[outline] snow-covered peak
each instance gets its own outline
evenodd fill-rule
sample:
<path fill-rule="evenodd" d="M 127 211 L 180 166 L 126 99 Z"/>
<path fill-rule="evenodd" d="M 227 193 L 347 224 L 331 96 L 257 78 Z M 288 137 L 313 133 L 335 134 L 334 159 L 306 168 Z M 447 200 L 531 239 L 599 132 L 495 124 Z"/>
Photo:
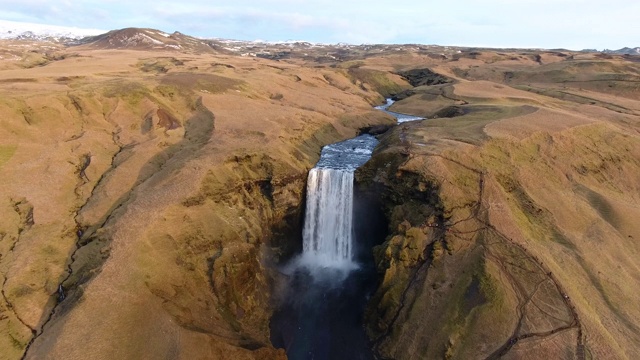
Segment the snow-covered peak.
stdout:
<path fill-rule="evenodd" d="M 22 39 L 45 40 L 59 41 L 64 40 L 77 40 L 85 37 L 99 35 L 107 31 L 96 29 L 88 29 L 31 23 L 9 21 L 5 20 L 0 20 L 0 39 Z"/>

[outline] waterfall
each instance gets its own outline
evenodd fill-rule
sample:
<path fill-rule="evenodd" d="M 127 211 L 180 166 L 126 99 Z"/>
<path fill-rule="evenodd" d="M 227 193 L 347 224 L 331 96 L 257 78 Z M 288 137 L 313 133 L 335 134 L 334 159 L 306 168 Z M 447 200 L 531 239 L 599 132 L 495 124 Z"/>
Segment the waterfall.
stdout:
<path fill-rule="evenodd" d="M 353 246 L 352 242 L 353 236 L 352 220 L 353 216 L 353 170 L 348 169 L 314 168 L 309 172 L 307 188 L 307 204 L 303 235 L 303 258 L 314 265 L 325 268 L 336 268 L 353 267 L 352 258 Z"/>
<path fill-rule="evenodd" d="M 294 271 L 300 267 L 307 268 L 314 276 L 321 277 L 328 274 L 333 281 L 340 278 L 339 273 L 345 276 L 352 270 L 356 269 L 353 227 L 353 202 L 354 174 L 355 170 L 369 159 L 374 148 L 378 143 L 376 139 L 369 135 L 362 135 L 355 138 L 325 146 L 322 150 L 320 160 L 313 169 L 309 171 L 307 186 L 307 200 L 303 236 L 303 252 L 291 265 L 290 270 Z"/>
<path fill-rule="evenodd" d="M 378 142 L 375 137 L 367 134 L 323 147 L 318 162 L 308 175 L 305 218 L 302 235 L 303 239 L 303 252 L 279 269 L 285 274 L 285 287 L 278 297 L 282 302 L 271 319 L 270 327 L 272 344 L 277 347 L 285 347 L 288 359 L 375 359 L 363 323 L 365 304 L 375 290 L 377 279 L 370 248 L 374 242 L 382 241 L 386 233 L 386 221 L 382 220 L 377 209 L 366 209 L 374 203 L 358 197 L 358 190 L 354 195 L 354 172 L 369 160 Z M 361 220 L 366 224 L 353 224 Z"/>
<path fill-rule="evenodd" d="M 283 301 L 271 320 L 271 342 L 278 347 L 286 347 L 288 359 L 373 359 L 369 341 L 362 325 L 362 318 L 367 297 L 373 293 L 376 283 L 375 268 L 372 263 L 373 258 L 370 254 L 364 255 L 363 247 L 371 245 L 373 238 L 384 237 L 384 230 L 373 236 L 367 231 L 361 231 L 366 227 L 355 223 L 374 213 L 366 211 L 359 212 L 363 199 L 357 198 L 358 192 L 354 185 L 354 172 L 368 161 L 378 141 L 372 135 L 361 135 L 355 138 L 325 146 L 315 167 L 309 171 L 307 185 L 306 208 L 303 230 L 303 252 L 279 269 L 286 275 L 286 286 L 278 298 Z"/>

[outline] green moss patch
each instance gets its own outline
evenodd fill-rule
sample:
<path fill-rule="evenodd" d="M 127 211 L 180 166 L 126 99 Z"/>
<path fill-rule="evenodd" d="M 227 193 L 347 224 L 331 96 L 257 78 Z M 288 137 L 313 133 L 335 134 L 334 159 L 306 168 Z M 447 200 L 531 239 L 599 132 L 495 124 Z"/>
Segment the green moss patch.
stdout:
<path fill-rule="evenodd" d="M 222 93 L 229 90 L 238 90 L 246 83 L 242 81 L 213 74 L 175 73 L 170 73 L 161 79 L 161 85 L 169 85 L 179 88 L 212 93 Z"/>
<path fill-rule="evenodd" d="M 161 58 L 144 59 L 137 63 L 136 66 L 137 67 L 144 72 L 163 73 L 167 73 L 171 69 L 175 67 L 184 65 L 184 62 L 173 57 L 159 57 Z"/>
<path fill-rule="evenodd" d="M 124 101 L 131 106 L 136 106 L 146 97 L 150 95 L 150 90 L 142 84 L 138 82 L 126 81 L 119 81 L 115 83 L 105 87 L 103 91 L 103 95 L 109 98 L 118 98 Z"/>
<path fill-rule="evenodd" d="M 352 67 L 347 70 L 348 76 L 354 84 L 360 83 L 367 84 L 375 91 L 386 97 L 400 92 L 405 89 L 400 85 L 389 78 L 390 74 L 382 71 L 369 69 L 358 67 Z"/>
<path fill-rule="evenodd" d="M 17 145 L 0 145 L 0 167 L 1 167 L 13 157 L 17 148 Z"/>

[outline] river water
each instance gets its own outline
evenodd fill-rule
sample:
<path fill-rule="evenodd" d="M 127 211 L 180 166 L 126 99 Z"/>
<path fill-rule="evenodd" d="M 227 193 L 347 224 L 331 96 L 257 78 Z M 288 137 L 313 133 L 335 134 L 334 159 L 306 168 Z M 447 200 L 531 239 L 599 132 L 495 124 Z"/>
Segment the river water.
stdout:
<path fill-rule="evenodd" d="M 374 201 L 359 193 L 354 186 L 354 171 L 368 161 L 378 141 L 372 135 L 363 135 L 323 147 L 319 163 L 309 172 L 303 240 L 303 252 L 281 269 L 289 281 L 282 293 L 277 295 L 281 302 L 271 321 L 271 341 L 274 346 L 285 349 L 290 360 L 316 359 L 327 360 L 369 360 L 374 358 L 363 324 L 363 313 L 368 299 L 375 290 L 377 280 L 371 247 L 384 241 L 387 230 L 385 218 Z M 375 107 L 392 115 L 402 122 L 423 119 L 416 117 L 387 111 L 393 102 L 389 98 L 386 105 Z"/>
<path fill-rule="evenodd" d="M 401 123 L 409 121 L 423 120 L 424 118 L 411 115 L 404 114 L 393 112 L 388 110 L 390 106 L 394 104 L 395 102 L 394 100 L 390 99 L 386 99 L 386 104 L 375 107 L 375 109 L 383 111 L 389 114 L 397 119 L 398 123 Z"/>

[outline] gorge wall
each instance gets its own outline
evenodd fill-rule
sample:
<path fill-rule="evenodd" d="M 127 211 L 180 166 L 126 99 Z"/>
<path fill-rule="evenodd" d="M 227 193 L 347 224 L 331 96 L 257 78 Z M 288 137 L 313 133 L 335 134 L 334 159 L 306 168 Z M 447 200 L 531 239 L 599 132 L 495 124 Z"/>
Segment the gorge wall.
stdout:
<path fill-rule="evenodd" d="M 181 59 L 143 52 L 93 50 L 66 57 L 45 66 L 3 71 L 2 130 L 2 172 L 2 227 L 0 268 L 2 287 L 0 343 L 5 358 L 74 358 L 89 353 L 96 358 L 283 358 L 285 353 L 272 347 L 268 339 L 272 288 L 270 266 L 293 253 L 300 235 L 301 211 L 307 172 L 317 160 L 322 146 L 355 135 L 358 128 L 392 123 L 392 119 L 371 109 L 372 103 L 383 101 L 380 95 L 354 83 L 342 71 L 289 65 L 274 68 L 268 60 L 218 58 L 212 65 L 210 56 L 184 55 Z M 16 76 L 30 81 L 13 81 Z"/>
<path fill-rule="evenodd" d="M 490 54 L 485 55 L 493 61 L 461 63 L 431 62 L 434 67 L 451 78 L 451 83 L 420 86 L 392 106 L 391 110 L 425 116 L 430 119 L 402 124 L 385 134 L 371 161 L 356 173 L 360 183 L 384 202 L 391 232 L 384 243 L 374 248 L 381 284 L 368 306 L 367 327 L 375 350 L 381 358 L 405 359 L 434 358 L 468 359 L 635 358 L 640 350 L 637 346 L 638 311 L 633 288 L 638 286 L 637 267 L 633 260 L 638 252 L 636 218 L 638 214 L 639 149 L 638 94 L 612 85 L 584 91 L 580 82 L 557 90 L 554 78 L 539 75 L 538 84 L 518 85 L 513 77 L 494 76 L 490 82 L 475 79 L 495 73 L 507 64 L 495 65 Z M 573 67 L 591 64 L 593 73 L 581 72 L 579 82 L 604 75 L 589 60 L 575 61 L 568 59 L 541 66 L 530 73 L 545 74 L 546 69 L 554 69 L 553 76 L 571 76 Z M 461 109 L 444 117 L 439 109 L 453 106 Z M 467 67 L 474 73 L 474 82 L 465 77 Z M 607 95 L 612 87 L 619 97 L 615 99 Z M 576 94 L 593 99 L 585 105 L 584 98 L 568 94 Z M 611 66 L 632 66 L 624 61 Z M 545 88 L 531 95 L 530 88 Z"/>

